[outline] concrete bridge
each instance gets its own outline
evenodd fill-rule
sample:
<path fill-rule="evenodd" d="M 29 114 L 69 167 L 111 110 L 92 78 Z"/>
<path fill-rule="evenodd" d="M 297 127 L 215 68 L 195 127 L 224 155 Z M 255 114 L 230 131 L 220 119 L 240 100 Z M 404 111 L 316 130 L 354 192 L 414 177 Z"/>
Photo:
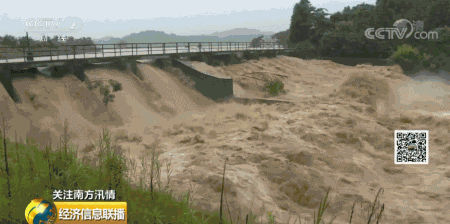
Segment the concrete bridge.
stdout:
<path fill-rule="evenodd" d="M 79 79 L 84 82 L 85 78 L 84 68 L 89 64 L 106 62 L 110 62 L 131 68 L 132 72 L 137 68 L 136 63 L 140 60 L 147 60 L 151 59 L 184 56 L 191 56 L 200 53 L 210 56 L 231 54 L 237 52 L 249 51 L 252 52 L 266 52 L 270 51 L 278 53 L 288 52 L 293 50 L 274 43 L 260 43 L 257 47 L 252 46 L 250 42 L 178 42 L 176 43 L 142 43 L 120 44 L 78 45 L 68 45 L 51 48 L 47 47 L 32 47 L 28 48 L 12 47 L 0 47 L 0 81 L 13 99 L 18 102 L 17 95 L 12 85 L 12 79 L 18 71 L 28 71 L 31 73 L 37 73 L 39 67 L 51 67 L 52 76 L 57 77 L 67 73 L 73 74 Z"/>

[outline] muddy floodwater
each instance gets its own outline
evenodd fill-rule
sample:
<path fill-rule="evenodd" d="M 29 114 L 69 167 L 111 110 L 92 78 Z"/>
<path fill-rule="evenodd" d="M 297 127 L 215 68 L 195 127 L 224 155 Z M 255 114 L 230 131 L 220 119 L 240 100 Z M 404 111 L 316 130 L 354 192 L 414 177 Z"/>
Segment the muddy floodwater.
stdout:
<path fill-rule="evenodd" d="M 240 64 L 212 67 L 200 62 L 193 62 L 198 69 L 233 78 L 235 96 L 291 100 L 293 104 L 255 104 L 245 105 L 232 100 L 221 103 L 214 102 L 192 88 L 192 83 L 182 81 L 178 70 L 173 68 L 162 70 L 149 64 L 138 64 L 140 78 L 130 71 L 120 71 L 105 67 L 87 69 L 86 74 L 90 82 L 107 82 L 111 80 L 121 83 L 123 89 L 114 93 L 114 100 L 105 107 L 100 89 L 90 90 L 89 85 L 70 75 L 60 79 L 53 79 L 42 73 L 34 79 L 23 77 L 12 81 L 21 101 L 15 104 L 1 85 L 0 111 L 6 116 L 11 139 L 17 132 L 18 138 L 32 137 L 37 139 L 50 138 L 57 142 L 63 131 L 63 123 L 67 122 L 71 141 L 79 147 L 81 157 L 95 156 L 83 150 L 99 138 L 103 127 L 110 129 L 126 154 L 137 161 L 146 160 L 149 147 L 157 145 L 160 161 L 172 161 L 171 186 L 176 194 L 193 193 L 193 204 L 195 208 L 218 211 L 224 161 L 228 158 L 226 176 L 226 197 L 232 214 L 239 210 L 244 214 L 251 212 L 266 220 L 268 210 L 277 217 L 279 223 L 294 223 L 296 217 L 301 217 L 302 223 L 312 223 L 314 213 L 326 191 L 330 187 L 330 204 L 325 214 L 325 221 L 336 215 L 335 223 L 347 223 L 354 200 L 363 202 L 355 208 L 354 223 L 367 223 L 366 210 L 380 188 L 385 189 L 380 201 L 385 204 L 383 223 L 449 223 L 450 193 L 450 75 L 443 72 L 439 74 L 423 72 L 410 76 L 405 75 L 399 66 L 377 66 L 367 65 L 347 66 L 324 60 L 306 60 L 285 56 L 269 59 L 251 60 Z M 429 130 L 429 163 L 425 165 L 394 165 L 394 130 Z M 282 80 L 286 91 L 274 97 L 264 90 L 266 80 Z M 167 181 L 167 170 L 162 168 L 162 182 Z"/>

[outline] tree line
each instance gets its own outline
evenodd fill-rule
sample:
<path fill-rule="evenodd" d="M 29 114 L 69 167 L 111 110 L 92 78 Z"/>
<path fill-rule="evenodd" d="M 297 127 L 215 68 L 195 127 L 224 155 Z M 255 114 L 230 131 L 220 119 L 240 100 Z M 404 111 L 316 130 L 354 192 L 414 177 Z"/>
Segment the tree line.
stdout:
<path fill-rule="evenodd" d="M 426 52 L 432 55 L 450 54 L 450 27 L 450 5 L 447 0 L 414 1 L 392 0 L 377 0 L 375 5 L 364 3 L 351 7 L 347 6 L 342 11 L 331 14 L 327 13 L 327 9 L 313 7 L 309 0 L 302 0 L 295 4 L 289 29 L 275 34 L 271 37 L 280 44 L 295 48 L 301 53 L 309 52 L 317 56 L 381 57 L 385 58 L 390 56 L 403 45 L 408 45 L 422 52 Z M 432 31 L 438 28 L 447 28 L 438 32 L 439 36 L 438 40 L 418 39 L 413 37 L 400 39 L 369 39 L 364 35 L 366 28 L 394 28 L 393 23 L 400 19 L 406 19 L 412 22 L 419 20 L 423 21 L 424 31 Z"/>
<path fill-rule="evenodd" d="M 71 36 L 67 37 L 63 41 L 60 37 L 56 35 L 52 37 L 47 36 L 39 40 L 36 40 L 30 37 L 29 36 L 28 41 L 26 36 L 21 37 L 17 37 L 10 35 L 4 35 L 2 38 L 0 35 L 0 45 L 3 47 L 18 47 L 27 48 L 28 44 L 32 47 L 58 47 L 70 45 L 90 45 L 94 44 L 93 40 L 89 37 L 83 37 L 77 39 Z"/>

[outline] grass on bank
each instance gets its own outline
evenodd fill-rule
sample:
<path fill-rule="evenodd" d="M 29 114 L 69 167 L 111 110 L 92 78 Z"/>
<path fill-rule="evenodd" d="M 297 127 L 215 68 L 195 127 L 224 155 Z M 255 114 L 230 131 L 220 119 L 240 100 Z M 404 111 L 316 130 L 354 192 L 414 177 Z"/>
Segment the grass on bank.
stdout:
<path fill-rule="evenodd" d="M 112 139 L 110 133 L 106 130 L 102 133 L 102 137 L 95 146 L 97 160 L 78 160 L 77 151 L 70 144 L 66 125 L 61 141 L 56 149 L 50 148 L 51 142 L 37 142 L 28 138 L 26 142 L 12 141 L 6 137 L 5 127 L 2 128 L 0 141 L 2 144 L 1 149 L 4 159 L 0 164 L 0 192 L 2 192 L 0 199 L 0 224 L 26 223 L 24 213 L 26 207 L 33 198 L 40 197 L 52 200 L 52 190 L 99 189 L 116 189 L 116 201 L 128 201 L 128 223 L 220 223 L 219 213 L 212 213 L 205 211 L 195 211 L 190 207 L 189 193 L 176 199 L 160 179 L 161 168 L 165 164 L 170 171 L 170 163 L 162 164 L 156 158 L 157 145 L 151 146 L 151 153 L 142 160 L 151 162 L 141 164 L 144 170 L 140 173 L 136 173 L 138 164 L 133 160 L 123 155 L 123 150 Z M 133 185 L 130 179 L 135 176 L 140 176 L 139 185 Z"/>

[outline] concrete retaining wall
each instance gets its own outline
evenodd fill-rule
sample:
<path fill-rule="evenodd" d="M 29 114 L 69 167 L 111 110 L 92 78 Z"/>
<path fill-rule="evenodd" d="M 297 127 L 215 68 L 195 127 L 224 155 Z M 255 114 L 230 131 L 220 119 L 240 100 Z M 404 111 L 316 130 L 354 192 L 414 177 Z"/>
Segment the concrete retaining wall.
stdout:
<path fill-rule="evenodd" d="M 220 101 L 225 100 L 233 96 L 233 80 L 230 78 L 224 78 L 216 77 L 212 75 L 205 74 L 194 69 L 187 64 L 180 60 L 176 59 L 172 60 L 172 64 L 182 70 L 184 74 L 191 78 L 195 83 L 195 87 L 199 92 L 208 97 L 214 100 Z"/>

